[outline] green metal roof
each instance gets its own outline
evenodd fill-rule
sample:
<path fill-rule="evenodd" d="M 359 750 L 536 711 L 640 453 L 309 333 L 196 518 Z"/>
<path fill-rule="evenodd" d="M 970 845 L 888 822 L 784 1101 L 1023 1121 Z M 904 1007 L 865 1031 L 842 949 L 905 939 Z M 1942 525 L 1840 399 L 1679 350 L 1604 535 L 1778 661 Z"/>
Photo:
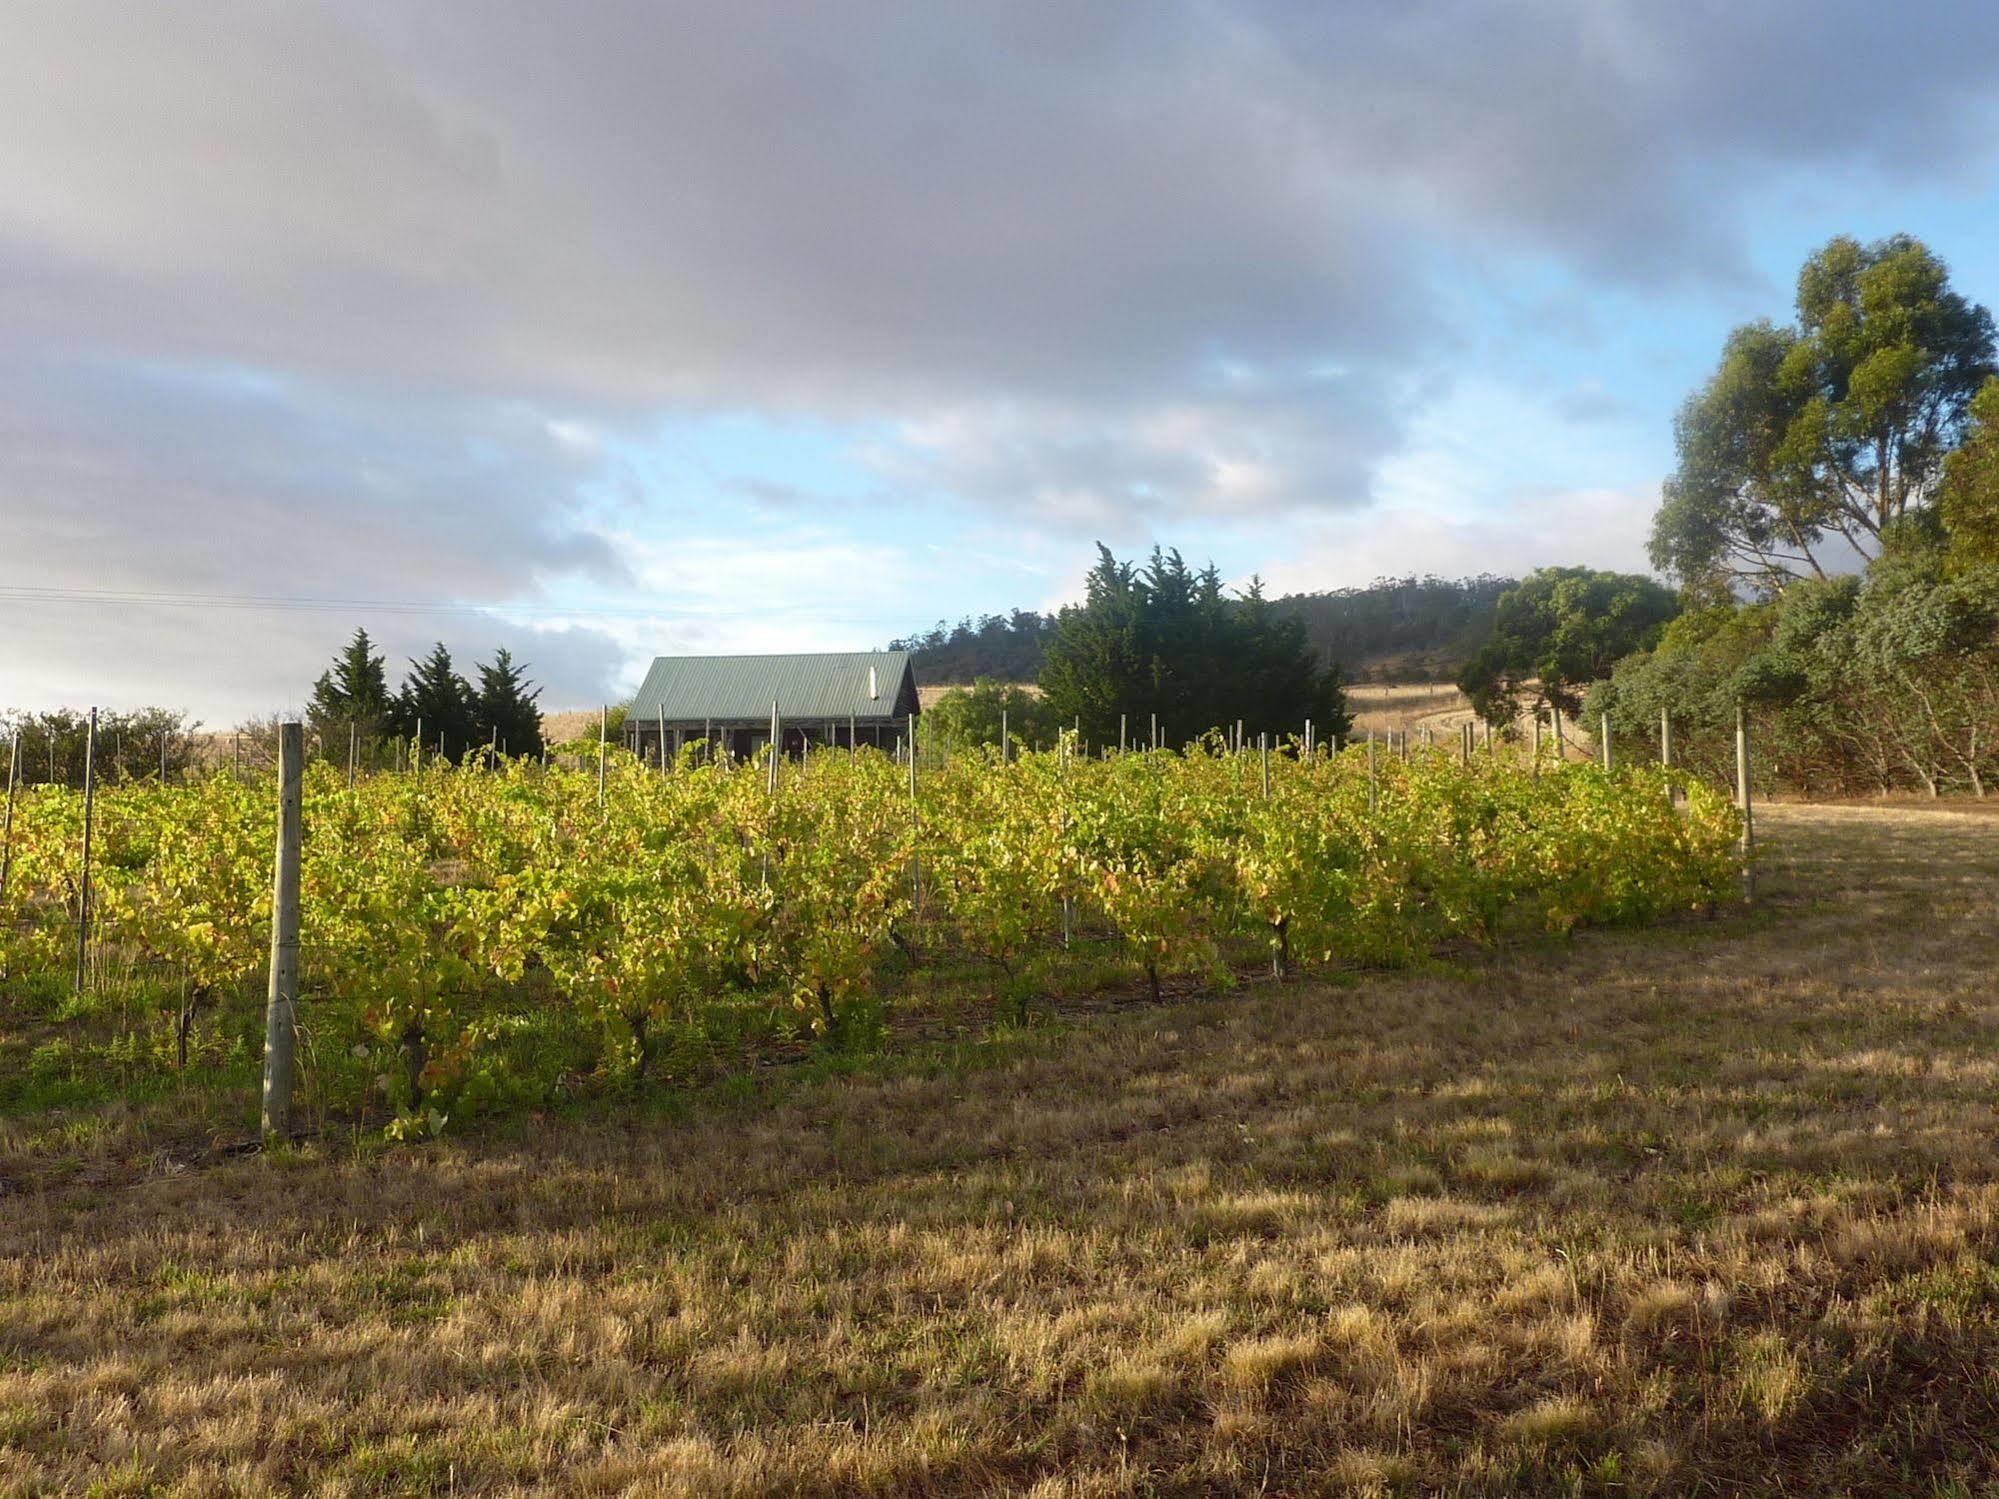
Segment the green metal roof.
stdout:
<path fill-rule="evenodd" d="M 668 724 L 768 723 L 774 702 L 781 717 L 788 720 L 898 719 L 919 710 L 914 680 L 907 652 L 848 653 L 656 658 L 628 711 L 628 723 L 651 724 L 663 716 Z"/>

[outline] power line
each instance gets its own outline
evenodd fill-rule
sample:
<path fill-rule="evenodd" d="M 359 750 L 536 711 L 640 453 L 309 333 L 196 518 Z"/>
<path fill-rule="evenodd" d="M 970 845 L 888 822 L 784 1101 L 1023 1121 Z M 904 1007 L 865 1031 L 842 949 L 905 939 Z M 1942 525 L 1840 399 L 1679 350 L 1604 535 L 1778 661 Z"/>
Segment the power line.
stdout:
<path fill-rule="evenodd" d="M 0 602 L 128 606 L 199 610 L 227 610 L 276 613 L 297 612 L 358 612 L 415 615 L 521 615 L 560 619 L 651 620 L 665 617 L 693 619 L 770 617 L 770 607 L 737 610 L 656 606 L 617 608 L 579 607 L 551 604 L 399 601 L 393 600 L 171 592 L 125 589 L 72 588 L 35 585 L 0 585 Z M 872 616 L 811 614 L 812 620 L 830 623 L 869 624 L 907 623 L 908 615 Z"/>

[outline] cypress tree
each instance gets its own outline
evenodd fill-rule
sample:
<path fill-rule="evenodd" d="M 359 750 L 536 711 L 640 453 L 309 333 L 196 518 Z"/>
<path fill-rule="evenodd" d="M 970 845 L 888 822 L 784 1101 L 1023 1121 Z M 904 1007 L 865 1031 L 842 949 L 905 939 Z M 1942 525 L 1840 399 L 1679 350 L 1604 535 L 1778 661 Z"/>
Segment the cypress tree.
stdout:
<path fill-rule="evenodd" d="M 538 706 L 539 689 L 525 678 L 525 666 L 515 664 L 509 650 L 498 648 L 491 662 L 478 666 L 478 683 L 473 704 L 476 733 L 489 745 L 495 736 L 510 756 L 538 756 L 542 748 L 540 713 Z"/>
<path fill-rule="evenodd" d="M 1118 560 L 1100 543 L 1097 563 L 1087 578 L 1085 603 L 1062 610 L 1045 650 L 1040 685 L 1059 725 L 1081 721 L 1084 737 L 1095 745 L 1115 744 L 1121 713 L 1134 743 L 1145 737 L 1152 714 L 1157 713 L 1171 742 L 1184 743 L 1205 731 L 1229 729 L 1240 718 L 1247 733 L 1296 734 L 1310 718 L 1322 742 L 1347 731 L 1349 722 L 1337 669 L 1321 662 L 1297 616 L 1273 612 L 1256 580 L 1242 597 L 1229 598 L 1212 563 L 1195 573 L 1177 551 L 1155 549 L 1143 569 Z"/>
<path fill-rule="evenodd" d="M 387 685 L 384 659 L 364 628 L 358 628 L 346 647 L 337 655 L 331 667 L 316 680 L 307 710 L 308 730 L 319 738 L 329 756 L 344 757 L 351 724 L 365 745 L 372 745 L 392 729 L 393 706 Z"/>
<path fill-rule="evenodd" d="M 445 756 L 454 759 L 462 757 L 474 733 L 473 691 L 457 673 L 447 646 L 439 641 L 422 660 L 410 659 L 408 674 L 400 690 L 397 705 L 398 730 L 412 735 L 420 722 L 426 749 L 436 746 L 442 736 Z"/>

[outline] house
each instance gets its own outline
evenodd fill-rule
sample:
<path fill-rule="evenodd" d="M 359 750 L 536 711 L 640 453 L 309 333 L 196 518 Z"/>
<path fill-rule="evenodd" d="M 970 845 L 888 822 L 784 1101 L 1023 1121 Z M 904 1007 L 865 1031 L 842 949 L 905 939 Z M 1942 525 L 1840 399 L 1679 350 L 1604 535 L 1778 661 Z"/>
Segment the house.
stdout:
<path fill-rule="evenodd" d="M 844 653 L 656 658 L 628 710 L 623 731 L 625 743 L 644 761 L 658 764 L 662 745 L 670 757 L 686 744 L 707 738 L 717 751 L 741 757 L 768 744 L 774 708 L 787 751 L 796 752 L 810 744 L 845 747 L 854 744 L 893 749 L 908 731 L 910 718 L 921 711 L 910 658 L 907 652 Z"/>

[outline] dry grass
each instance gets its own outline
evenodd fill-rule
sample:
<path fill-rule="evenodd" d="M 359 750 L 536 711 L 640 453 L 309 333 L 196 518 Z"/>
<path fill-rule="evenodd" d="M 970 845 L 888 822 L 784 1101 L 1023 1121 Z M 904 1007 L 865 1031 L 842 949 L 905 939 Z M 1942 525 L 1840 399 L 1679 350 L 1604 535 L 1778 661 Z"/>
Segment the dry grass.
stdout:
<path fill-rule="evenodd" d="M 680 1125 L 624 1115 L 424 1149 L 308 1155 L 0 1197 L 0 1490 L 136 1492 L 1025 1493 L 1991 1492 L 1999 1433 L 1999 935 L 1999 822 L 1947 814 L 1772 808 L 1764 912 L 1509 957 L 1483 969 L 1274 990 L 1100 1017 L 970 1062 L 784 1082 Z"/>

